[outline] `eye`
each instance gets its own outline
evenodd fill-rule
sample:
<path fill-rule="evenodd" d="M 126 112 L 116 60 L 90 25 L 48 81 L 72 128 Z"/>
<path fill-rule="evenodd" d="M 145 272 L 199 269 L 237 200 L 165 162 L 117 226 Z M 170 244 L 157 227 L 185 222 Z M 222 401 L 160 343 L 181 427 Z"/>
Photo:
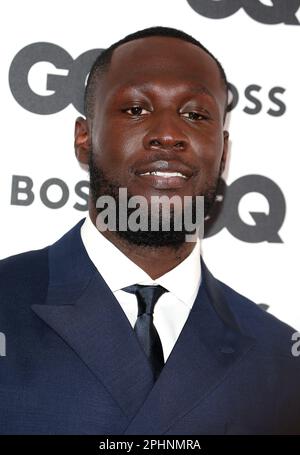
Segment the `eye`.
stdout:
<path fill-rule="evenodd" d="M 148 111 L 140 106 L 133 106 L 129 108 L 124 110 L 124 112 L 129 113 L 129 115 L 134 116 L 139 116 L 147 114 L 150 111 Z"/>
<path fill-rule="evenodd" d="M 181 113 L 183 114 L 181 115 L 190 120 L 194 120 L 196 121 L 198 120 L 207 119 L 208 117 L 204 115 L 197 112 L 192 111 L 190 112 Z"/>

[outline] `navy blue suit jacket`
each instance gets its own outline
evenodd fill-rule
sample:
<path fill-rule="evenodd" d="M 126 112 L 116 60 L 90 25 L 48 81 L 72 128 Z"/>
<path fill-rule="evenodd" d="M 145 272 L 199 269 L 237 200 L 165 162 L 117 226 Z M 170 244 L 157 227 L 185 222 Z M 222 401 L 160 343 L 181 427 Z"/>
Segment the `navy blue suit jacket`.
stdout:
<path fill-rule="evenodd" d="M 6 335 L 6 356 L 0 357 L 0 434 L 158 434 L 173 435 L 232 434 L 300 434 L 300 357 L 294 357 L 291 352 L 293 329 L 214 278 L 202 262 L 203 279 L 195 303 L 157 382 L 153 386 L 148 361 L 123 310 L 87 255 L 80 236 L 81 222 L 50 247 L 17 255 L 0 261 L 0 331 Z"/>

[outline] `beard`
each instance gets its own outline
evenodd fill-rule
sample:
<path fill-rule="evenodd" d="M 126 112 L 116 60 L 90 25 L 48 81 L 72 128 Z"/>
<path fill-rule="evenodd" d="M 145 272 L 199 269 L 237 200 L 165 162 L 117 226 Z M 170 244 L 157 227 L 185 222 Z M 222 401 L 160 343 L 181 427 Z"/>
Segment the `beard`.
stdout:
<path fill-rule="evenodd" d="M 154 230 L 131 230 L 129 225 L 126 230 L 119 230 L 119 208 L 120 204 L 119 191 L 122 186 L 119 182 L 108 178 L 101 168 L 97 167 L 94 161 L 92 152 L 91 150 L 89 161 L 90 187 L 90 194 L 92 202 L 99 215 L 105 209 L 96 207 L 96 203 L 99 197 L 104 196 L 109 196 L 114 199 L 116 206 L 116 232 L 119 237 L 131 244 L 147 247 L 172 247 L 176 250 L 186 242 L 186 235 L 190 235 L 194 233 L 186 230 L 184 220 L 184 213 L 182 209 L 179 213 L 175 211 L 174 206 L 170 206 L 169 217 L 169 229 L 165 231 L 164 214 L 161 209 L 158 214 L 159 219 L 157 221 L 158 229 Z M 221 168 L 220 166 L 219 174 L 211 184 L 206 184 L 203 192 L 197 196 L 204 196 L 204 218 L 206 218 L 214 205 L 220 184 L 221 180 Z M 192 196 L 191 201 L 191 215 L 192 223 L 196 223 L 198 218 L 197 213 L 196 196 Z M 137 208 L 128 208 L 128 202 L 133 195 L 127 192 L 127 210 L 128 218 Z M 149 205 L 147 216 L 149 221 L 151 217 L 151 206 Z M 178 230 L 178 225 L 182 227 Z"/>

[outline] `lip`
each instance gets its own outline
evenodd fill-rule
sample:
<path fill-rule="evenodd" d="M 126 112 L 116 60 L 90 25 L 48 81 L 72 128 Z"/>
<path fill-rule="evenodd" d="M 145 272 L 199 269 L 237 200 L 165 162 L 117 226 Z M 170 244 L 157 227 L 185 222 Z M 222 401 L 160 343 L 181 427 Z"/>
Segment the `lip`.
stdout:
<path fill-rule="evenodd" d="M 157 160 L 150 163 L 144 165 L 138 168 L 135 172 L 136 176 L 144 183 L 156 189 L 163 190 L 169 190 L 178 189 L 184 187 L 190 178 L 194 174 L 191 168 L 178 161 L 172 160 L 169 161 L 165 160 Z M 163 176 L 159 175 L 147 174 L 152 172 L 162 172 L 166 175 Z M 172 173 L 179 173 L 183 176 L 171 176 Z M 170 173 L 170 177 L 166 176 Z"/>
<path fill-rule="evenodd" d="M 157 189 L 175 189 L 182 188 L 182 187 L 187 184 L 185 183 L 190 179 L 182 177 L 179 176 L 165 177 L 153 175 L 138 175 L 138 178 L 142 180 L 144 182 Z"/>
<path fill-rule="evenodd" d="M 139 176 L 145 178 L 152 177 L 156 180 L 163 181 L 172 181 L 176 182 L 176 180 L 185 182 L 193 175 L 193 171 L 187 166 L 180 162 L 176 161 L 158 160 L 143 166 L 137 169 L 135 173 Z M 157 171 L 167 173 L 172 173 L 176 172 L 181 173 L 184 177 L 177 176 L 169 177 L 158 176 L 150 175 L 140 175 L 150 172 L 154 172 Z"/>

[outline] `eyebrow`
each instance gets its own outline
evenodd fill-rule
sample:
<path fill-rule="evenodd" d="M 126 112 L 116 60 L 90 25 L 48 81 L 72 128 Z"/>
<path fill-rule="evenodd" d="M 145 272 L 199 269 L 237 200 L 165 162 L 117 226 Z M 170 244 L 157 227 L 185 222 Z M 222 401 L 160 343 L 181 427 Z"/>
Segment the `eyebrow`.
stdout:
<path fill-rule="evenodd" d="M 198 94 L 203 94 L 209 96 L 215 102 L 216 102 L 216 98 L 215 97 L 206 87 L 202 85 L 197 85 L 199 86 L 188 87 L 188 90 L 193 93 Z M 120 87 L 123 90 L 136 90 L 147 91 L 150 85 L 147 81 L 147 83 L 142 83 L 138 85 L 132 83 L 128 83 Z"/>
<path fill-rule="evenodd" d="M 209 96 L 210 97 L 215 101 L 216 101 L 215 97 L 205 86 L 199 85 L 201 86 L 193 87 L 191 88 L 191 92 L 196 93 L 204 94 Z"/>

